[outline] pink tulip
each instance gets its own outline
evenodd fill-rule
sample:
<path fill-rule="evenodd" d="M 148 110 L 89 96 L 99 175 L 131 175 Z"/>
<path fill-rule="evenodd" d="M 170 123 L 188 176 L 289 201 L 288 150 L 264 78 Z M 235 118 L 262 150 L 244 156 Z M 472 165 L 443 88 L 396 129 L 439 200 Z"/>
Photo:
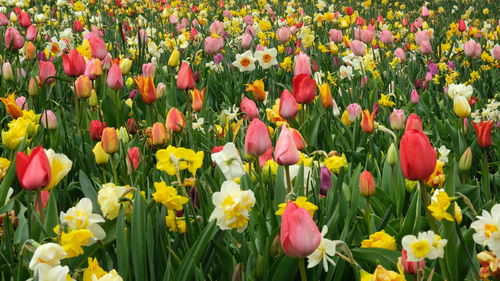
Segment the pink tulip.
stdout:
<path fill-rule="evenodd" d="M 415 42 L 418 46 L 419 45 L 424 41 L 429 41 L 430 39 L 430 34 L 428 30 L 424 30 L 422 31 L 417 31 L 415 34 Z"/>
<path fill-rule="evenodd" d="M 391 113 L 389 117 L 390 121 L 390 125 L 393 130 L 403 130 L 401 129 L 405 128 L 405 115 L 404 110 L 396 109 L 394 109 L 392 113 Z"/>
<path fill-rule="evenodd" d="M 493 49 L 492 52 L 492 56 L 493 56 L 495 60 L 500 60 L 500 45 L 496 45 Z"/>
<path fill-rule="evenodd" d="M 295 97 L 291 94 L 289 90 L 285 89 L 282 93 L 281 95 L 279 109 L 279 115 L 285 119 L 290 120 L 294 118 L 297 114 L 297 103 Z"/>
<path fill-rule="evenodd" d="M 195 84 L 193 75 L 192 71 L 190 67 L 186 62 L 182 62 L 181 66 L 178 73 L 177 83 L 177 87 L 181 90 L 193 89 L 195 88 Z"/>
<path fill-rule="evenodd" d="M 293 165 L 297 163 L 300 158 L 300 154 L 298 150 L 292 135 L 288 128 L 283 124 L 275 149 L 274 154 L 274 158 L 277 163 L 281 165 Z"/>
<path fill-rule="evenodd" d="M 373 27 L 365 30 L 361 30 L 360 33 L 360 40 L 365 43 L 368 44 L 372 42 L 374 38 L 375 33 Z"/>
<path fill-rule="evenodd" d="M 22 96 L 19 96 L 15 101 L 16 105 L 20 108 L 24 110 L 28 110 L 28 105 L 26 97 Z"/>
<path fill-rule="evenodd" d="M 406 259 L 408 259 L 408 255 L 406 250 L 403 249 L 402 251 L 401 262 L 404 268 L 404 272 L 408 274 L 415 275 L 417 274 L 418 268 L 418 264 L 419 264 L 421 269 L 425 269 L 425 262 L 426 261 L 422 260 L 419 262 L 410 262 Z"/>
<path fill-rule="evenodd" d="M 255 102 L 253 100 L 246 98 L 248 97 L 243 97 L 243 98 L 240 104 L 240 111 L 244 113 L 249 120 L 253 120 L 254 118 L 258 118 L 259 114 L 259 111 L 257 107 Z"/>
<path fill-rule="evenodd" d="M 308 55 L 302 52 L 299 53 L 299 54 L 295 56 L 295 60 L 294 75 L 296 76 L 300 74 L 304 74 L 311 75 L 312 73 L 310 61 L 310 59 Z"/>
<path fill-rule="evenodd" d="M 224 45 L 224 41 L 223 38 L 219 37 L 220 38 L 215 38 L 211 36 L 208 37 L 204 39 L 204 46 L 205 50 L 208 54 L 212 55 L 220 51 L 220 49 L 222 49 Z"/>
<path fill-rule="evenodd" d="M 175 14 L 171 14 L 169 18 L 169 22 L 172 24 L 174 24 L 174 25 L 178 23 L 178 19 L 176 15 Z"/>
<path fill-rule="evenodd" d="M 108 76 L 107 77 L 106 82 L 109 87 L 114 90 L 118 90 L 123 88 L 123 79 L 122 72 L 118 64 L 113 64 L 108 72 Z"/>
<path fill-rule="evenodd" d="M 388 45 L 392 43 L 393 42 L 393 38 L 392 33 L 388 30 L 383 30 L 379 35 L 379 40 L 386 45 Z"/>
<path fill-rule="evenodd" d="M 92 33 L 87 34 L 90 45 L 92 56 L 101 60 L 105 59 L 107 55 L 107 51 L 105 43 L 101 38 L 96 35 Z"/>
<path fill-rule="evenodd" d="M 358 40 L 354 40 L 350 42 L 350 48 L 354 55 L 359 56 L 363 56 L 366 52 L 366 44 Z"/>
<path fill-rule="evenodd" d="M 411 102 L 415 104 L 417 104 L 419 101 L 419 95 L 417 91 L 415 90 L 417 89 L 413 89 L 411 92 Z"/>
<path fill-rule="evenodd" d="M 84 74 L 86 76 L 90 79 L 94 81 L 97 77 L 102 75 L 102 65 L 100 60 L 98 59 L 92 59 L 87 62 Z"/>
<path fill-rule="evenodd" d="M 430 13 L 427 7 L 426 6 L 422 6 L 421 11 L 421 16 L 423 17 L 427 17 L 431 14 Z"/>
<path fill-rule="evenodd" d="M 153 63 L 144 63 L 142 67 L 142 72 L 143 72 L 142 76 L 146 77 L 150 77 L 155 75 L 155 67 Z"/>
<path fill-rule="evenodd" d="M 330 40 L 334 42 L 334 43 L 338 43 L 342 42 L 343 38 L 343 35 L 341 30 L 331 29 L 329 31 L 329 36 Z"/>
<path fill-rule="evenodd" d="M 216 33 L 220 35 L 224 32 L 224 23 L 216 20 L 211 24 L 209 29 L 211 33 Z"/>
<path fill-rule="evenodd" d="M 62 56 L 63 68 L 66 75 L 72 77 L 77 77 L 84 74 L 86 65 L 85 60 L 81 54 L 75 49 L 72 49 L 69 53 L 68 55 L 64 54 L 62 54 Z"/>
<path fill-rule="evenodd" d="M 10 49 L 14 51 L 21 49 L 24 45 L 24 40 L 23 38 L 17 29 L 13 27 L 9 27 L 5 32 L 4 37 L 4 44 L 7 49 Z"/>
<path fill-rule="evenodd" d="M 254 118 L 251 123 L 247 130 L 247 133 L 245 139 L 245 151 L 249 154 L 255 156 L 259 156 L 265 153 L 272 145 L 272 144 L 267 126 L 260 120 L 258 118 Z"/>
<path fill-rule="evenodd" d="M 291 33 L 290 28 L 288 27 L 282 27 L 276 30 L 276 36 L 280 42 L 284 43 L 288 41 L 290 39 Z"/>
<path fill-rule="evenodd" d="M 29 41 L 34 41 L 36 39 L 37 35 L 37 30 L 35 26 L 34 25 L 30 25 L 32 26 L 29 26 L 26 32 L 26 40 Z"/>
<path fill-rule="evenodd" d="M 357 118 L 361 115 L 362 111 L 362 109 L 360 105 L 356 103 L 351 103 L 353 104 L 348 105 L 346 109 L 348 113 L 348 118 L 350 122 L 355 122 Z"/>
<path fill-rule="evenodd" d="M 254 21 L 252 16 L 250 15 L 245 15 L 243 19 L 243 20 L 245 24 L 250 26 L 253 25 Z"/>
<path fill-rule="evenodd" d="M 394 51 L 394 55 L 398 58 L 399 58 L 401 62 L 407 61 L 406 60 L 406 56 L 404 50 L 402 48 L 398 48 Z"/>
<path fill-rule="evenodd" d="M 419 48 L 422 54 L 431 54 L 432 52 L 432 47 L 430 42 L 428 41 L 424 41 L 420 44 L 420 48 Z"/>
<path fill-rule="evenodd" d="M 248 49 L 251 43 L 252 43 L 252 39 L 253 39 L 250 33 L 246 32 L 242 35 L 241 44 L 241 45 L 243 49 Z"/>
<path fill-rule="evenodd" d="M 40 60 L 39 63 L 39 79 L 40 83 L 45 83 L 50 84 L 52 83 L 56 80 L 52 78 L 48 79 L 46 78 L 56 75 L 56 71 L 54 66 L 52 62 L 45 62 Z"/>
<path fill-rule="evenodd" d="M 57 118 L 54 113 L 50 110 L 45 110 L 42 115 L 41 120 L 42 125 L 47 129 L 51 130 L 56 128 L 58 123 L 57 122 Z"/>
<path fill-rule="evenodd" d="M 481 45 L 472 39 L 469 40 L 469 41 L 464 44 L 464 51 L 465 55 L 466 55 L 473 58 L 477 58 L 481 56 L 482 50 Z"/>
<path fill-rule="evenodd" d="M 321 234 L 318 228 L 309 212 L 306 210 L 297 206 L 294 202 L 289 202 L 282 216 L 281 228 L 280 235 L 281 245 L 285 254 L 293 258 L 305 258 L 317 249 L 321 242 Z"/>
<path fill-rule="evenodd" d="M 9 20 L 7 18 L 4 13 L 0 13 L 0 26 L 4 26 L 8 25 Z"/>

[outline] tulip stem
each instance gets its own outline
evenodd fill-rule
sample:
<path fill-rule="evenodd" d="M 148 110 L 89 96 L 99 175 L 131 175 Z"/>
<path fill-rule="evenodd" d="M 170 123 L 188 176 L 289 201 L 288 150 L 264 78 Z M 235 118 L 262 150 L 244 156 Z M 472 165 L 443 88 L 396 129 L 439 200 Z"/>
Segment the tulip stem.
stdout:
<path fill-rule="evenodd" d="M 292 190 L 291 182 L 290 178 L 290 174 L 289 167 L 288 165 L 284 165 L 286 181 L 287 183 L 287 187 L 288 197 L 291 194 Z"/>
<path fill-rule="evenodd" d="M 428 196 L 427 191 L 425 187 L 425 185 L 423 181 L 420 181 L 419 183 L 421 195 L 423 200 L 426 213 L 429 224 L 434 233 L 439 233 L 433 217 L 428 207 L 430 204 L 430 200 Z"/>
<path fill-rule="evenodd" d="M 114 183 L 117 184 L 118 184 L 117 170 L 116 167 L 114 159 L 114 155 L 112 155 L 110 161 L 111 166 L 112 168 Z"/>
<path fill-rule="evenodd" d="M 304 258 L 300 258 L 302 259 L 299 259 L 299 266 L 300 270 L 301 278 L 302 281 L 307 281 L 306 271 L 305 266 Z"/>

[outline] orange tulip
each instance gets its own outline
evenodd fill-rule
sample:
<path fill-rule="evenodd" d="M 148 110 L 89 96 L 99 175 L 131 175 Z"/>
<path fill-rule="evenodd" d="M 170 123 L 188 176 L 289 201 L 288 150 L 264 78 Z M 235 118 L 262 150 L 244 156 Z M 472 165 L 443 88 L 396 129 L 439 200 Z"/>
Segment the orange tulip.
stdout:
<path fill-rule="evenodd" d="M 6 108 L 6 110 L 12 117 L 12 118 L 16 119 L 22 116 L 23 114 L 22 109 L 18 106 L 17 105 L 14 96 L 14 94 L 11 94 L 7 96 L 7 98 L 0 97 L 0 99 L 4 104 Z"/>
<path fill-rule="evenodd" d="M 102 147 L 107 154 L 112 154 L 118 151 L 119 149 L 119 145 L 120 145 L 117 133 L 115 128 L 111 127 L 107 127 L 103 129 L 102 137 L 102 141 L 101 143 Z"/>
<path fill-rule="evenodd" d="M 367 133 L 372 133 L 374 130 L 374 122 L 377 111 L 373 111 L 370 115 L 370 111 L 368 110 L 364 110 L 362 113 L 362 117 L 361 126 L 363 131 Z"/>
<path fill-rule="evenodd" d="M 179 132 L 184 128 L 186 123 L 183 115 L 176 107 L 170 109 L 167 115 L 166 122 L 166 126 L 168 130 L 175 132 Z"/>
<path fill-rule="evenodd" d="M 258 80 L 256 80 L 250 84 L 246 84 L 244 85 L 248 87 L 244 90 L 253 92 L 254 96 L 257 101 L 263 101 L 267 98 L 267 94 L 264 87 L 264 83 L 262 79 Z"/>
<path fill-rule="evenodd" d="M 157 97 L 156 89 L 154 85 L 154 78 L 151 76 L 139 76 L 134 80 L 141 94 L 142 99 L 144 103 L 149 104 L 150 104 L 156 101 Z"/>
<path fill-rule="evenodd" d="M 203 105 L 204 95 L 205 89 L 207 88 L 203 88 L 201 91 L 195 88 L 195 89 L 191 91 L 192 99 L 192 107 L 194 112 L 200 112 L 201 109 Z"/>
<path fill-rule="evenodd" d="M 331 93 L 330 87 L 328 83 L 324 83 L 320 85 L 318 85 L 322 106 L 326 108 L 331 108 L 333 105 L 333 99 Z"/>

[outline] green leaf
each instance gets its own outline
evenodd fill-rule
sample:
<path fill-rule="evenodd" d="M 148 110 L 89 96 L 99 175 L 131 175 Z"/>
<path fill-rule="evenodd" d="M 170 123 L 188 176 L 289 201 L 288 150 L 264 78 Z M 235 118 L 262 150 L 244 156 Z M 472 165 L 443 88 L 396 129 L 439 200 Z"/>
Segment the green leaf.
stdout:
<path fill-rule="evenodd" d="M 283 255 L 283 256 L 278 264 L 272 279 L 272 281 L 290 280 L 294 280 L 294 278 L 296 275 L 299 267 L 298 266 L 298 259 L 293 259 L 285 255 Z"/>
<path fill-rule="evenodd" d="M 351 249 L 354 259 L 359 263 L 361 262 L 375 266 L 377 265 L 381 265 L 388 269 L 397 269 L 397 261 L 401 254 L 400 252 L 390 250 L 381 248 L 357 248 Z"/>
<path fill-rule="evenodd" d="M 101 213 L 100 207 L 98 203 L 97 197 L 97 193 L 92 183 L 85 173 L 81 170 L 79 172 L 79 178 L 81 189 L 85 197 L 89 198 L 91 200 L 93 207 L 93 212 L 96 213 Z"/>
<path fill-rule="evenodd" d="M 125 218 L 123 206 L 121 206 L 117 220 L 116 231 L 116 251 L 118 266 L 118 271 L 120 275 L 124 280 L 128 280 L 129 268 L 130 261 L 129 260 L 129 252 L 127 238 L 127 227 L 125 222 Z"/>
<path fill-rule="evenodd" d="M 57 224 L 58 226 L 59 220 L 58 211 L 56 203 L 55 193 L 52 192 L 50 195 L 49 202 L 48 200 L 45 216 L 45 220 L 43 226 L 44 231 L 47 236 L 44 236 L 44 234 L 42 234 L 43 238 L 46 237 L 50 237 L 54 232 L 53 233 L 53 229 Z"/>
<path fill-rule="evenodd" d="M 190 280 L 193 268 L 198 264 L 207 246 L 219 229 L 215 224 L 215 222 L 212 222 L 205 227 L 205 228 L 194 245 L 190 248 L 188 252 L 184 258 L 176 274 L 175 281 L 185 281 Z"/>
<path fill-rule="evenodd" d="M 135 280 L 149 280 L 147 275 L 146 266 L 146 244 L 144 240 L 144 235 L 146 218 L 144 202 L 139 190 L 136 190 L 134 197 L 134 204 L 132 213 L 131 224 L 131 248 L 135 250 L 132 256 L 132 262 Z"/>
<path fill-rule="evenodd" d="M 420 211 L 421 200 L 420 198 L 419 193 L 416 189 L 412 197 L 411 203 L 408 209 L 408 211 L 404 217 L 403 223 L 400 231 L 398 237 L 400 239 L 405 235 L 411 234 L 414 233 L 417 228 L 418 222 L 417 218 Z"/>

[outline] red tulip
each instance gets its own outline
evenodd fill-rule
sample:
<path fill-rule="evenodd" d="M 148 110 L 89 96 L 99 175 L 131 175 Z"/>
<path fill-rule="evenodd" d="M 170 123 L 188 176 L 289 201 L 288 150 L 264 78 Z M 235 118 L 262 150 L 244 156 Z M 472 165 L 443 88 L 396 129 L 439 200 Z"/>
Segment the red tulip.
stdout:
<path fill-rule="evenodd" d="M 274 158 L 277 163 L 281 165 L 292 165 L 297 163 L 300 158 L 300 154 L 298 150 L 292 135 L 291 133 L 285 125 L 283 125 L 275 148 L 274 154 Z"/>
<path fill-rule="evenodd" d="M 432 146 L 427 136 L 421 131 L 413 129 L 407 129 L 402 138 L 400 144 L 400 161 L 401 169 L 405 177 L 410 180 L 424 180 L 432 174 L 435 168 L 437 159 L 436 152 Z"/>
<path fill-rule="evenodd" d="M 52 62 L 45 62 L 40 60 L 39 63 L 39 77 L 40 83 L 44 83 L 49 84 L 53 83 L 56 80 L 52 78 L 48 79 L 46 78 L 48 78 L 56 75 L 56 71 L 54 66 Z"/>
<path fill-rule="evenodd" d="M 420 131 L 423 131 L 422 122 L 419 116 L 415 115 L 417 114 L 411 113 L 406 122 L 406 126 L 405 130 L 409 130 L 412 129 Z"/>
<path fill-rule="evenodd" d="M 297 114 L 297 102 L 294 96 L 286 89 L 282 91 L 282 94 L 280 99 L 279 112 L 280 116 L 284 118 L 285 119 L 290 120 L 294 118 Z"/>
<path fill-rule="evenodd" d="M 75 20 L 73 26 L 73 28 L 75 32 L 79 32 L 83 31 L 83 26 L 79 20 Z"/>
<path fill-rule="evenodd" d="M 315 98 L 316 94 L 316 81 L 306 74 L 299 74 L 301 75 L 294 76 L 292 80 L 293 85 L 292 86 L 294 96 L 297 102 L 301 104 L 307 104 L 313 102 Z"/>
<path fill-rule="evenodd" d="M 137 147 L 133 147 L 128 149 L 128 152 L 126 160 L 129 174 L 137 169 L 139 165 L 141 160 L 140 157 L 139 148 Z"/>
<path fill-rule="evenodd" d="M 482 121 L 479 123 L 473 122 L 474 129 L 478 138 L 478 145 L 483 148 L 484 148 L 488 147 L 492 145 L 492 138 L 491 140 L 492 135 L 492 131 L 493 121 Z"/>
<path fill-rule="evenodd" d="M 111 89 L 116 90 L 123 88 L 123 81 L 122 72 L 120 68 L 117 64 L 113 64 L 108 72 L 108 75 L 106 81 L 107 84 Z"/>
<path fill-rule="evenodd" d="M 18 16 L 19 22 L 22 27 L 27 28 L 32 25 L 32 23 L 29 14 L 25 12 L 21 12 Z"/>
<path fill-rule="evenodd" d="M 35 26 L 34 25 L 30 25 L 32 26 L 29 26 L 26 32 L 26 40 L 29 41 L 34 41 L 36 38 L 37 34 L 37 30 Z"/>
<path fill-rule="evenodd" d="M 106 123 L 98 120 L 94 120 L 90 121 L 90 127 L 89 129 L 91 138 L 95 141 L 100 141 L 102 136 L 103 129 L 106 127 Z"/>
<path fill-rule="evenodd" d="M 178 73 L 177 83 L 177 87 L 182 90 L 190 89 L 194 89 L 195 85 L 193 76 L 192 71 L 190 67 L 186 62 L 182 62 L 180 69 Z"/>
<path fill-rule="evenodd" d="M 253 120 L 254 118 L 258 118 L 259 114 L 259 111 L 254 101 L 247 98 L 248 97 L 243 97 L 243 98 L 240 104 L 240 111 L 242 111 L 249 120 Z"/>
<path fill-rule="evenodd" d="M 249 154 L 255 156 L 259 156 L 265 153 L 272 145 L 272 144 L 267 126 L 260 120 L 258 118 L 254 118 L 251 123 L 247 130 L 247 133 L 245 139 L 245 151 Z"/>
<path fill-rule="evenodd" d="M 460 19 L 458 22 L 458 31 L 463 32 L 467 29 L 465 22 L 463 19 Z"/>
<path fill-rule="evenodd" d="M 174 132 L 179 132 L 184 128 L 186 123 L 183 115 L 176 107 L 170 109 L 167 115 L 166 122 L 166 128 L 171 131 Z"/>
<path fill-rule="evenodd" d="M 317 249 L 317 248 L 321 242 L 321 234 L 310 213 L 306 210 L 297 206 L 294 202 L 289 202 L 282 216 L 281 229 L 280 233 L 281 245 L 286 255 L 295 258 L 305 258 Z"/>
<path fill-rule="evenodd" d="M 84 58 L 83 57 L 76 49 L 72 49 L 69 53 L 68 55 L 64 54 L 62 54 L 62 58 L 63 66 L 65 72 L 67 76 L 74 77 L 76 77 L 84 74 L 85 72 L 86 63 Z"/>
<path fill-rule="evenodd" d="M 50 163 L 43 147 L 37 146 L 31 153 L 29 156 L 23 152 L 18 152 L 16 156 L 16 169 L 19 182 L 24 189 L 31 190 L 39 189 L 46 186 L 50 183 L 51 177 L 51 172 Z"/>

